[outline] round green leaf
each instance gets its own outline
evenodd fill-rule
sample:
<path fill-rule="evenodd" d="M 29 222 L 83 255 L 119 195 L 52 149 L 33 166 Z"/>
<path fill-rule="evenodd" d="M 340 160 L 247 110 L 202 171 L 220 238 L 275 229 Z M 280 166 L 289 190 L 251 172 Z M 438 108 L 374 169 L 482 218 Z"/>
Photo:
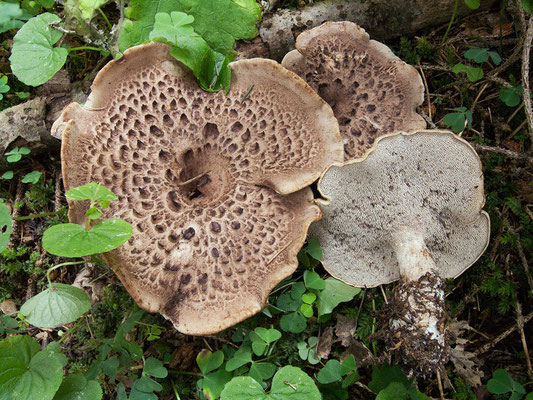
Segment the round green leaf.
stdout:
<path fill-rule="evenodd" d="M 313 237 L 309 239 L 307 249 L 307 253 L 312 257 L 317 260 L 321 260 L 323 253 L 319 243 L 318 239 Z"/>
<path fill-rule="evenodd" d="M 321 290 L 325 288 L 325 280 L 324 280 L 314 271 L 305 271 L 304 274 L 304 279 L 305 285 L 308 289 L 312 289 Z"/>
<path fill-rule="evenodd" d="M 300 314 L 296 312 L 284 315 L 280 318 L 280 325 L 281 329 L 287 332 L 295 333 L 299 333 L 304 331 L 307 325 L 306 319 Z"/>
<path fill-rule="evenodd" d="M 87 294 L 81 289 L 66 284 L 54 283 L 52 287 L 31 298 L 21 307 L 20 311 L 26 318 L 29 323 L 35 326 L 43 328 L 54 328 L 74 321 L 89 310 L 91 306 L 91 301 Z"/>
<path fill-rule="evenodd" d="M 82 226 L 75 224 L 60 224 L 53 226 L 45 231 L 42 240 L 42 244 L 45 249 L 52 254 L 67 257 L 80 257 L 110 251 L 120 246 L 130 238 L 132 233 L 132 227 L 128 222 L 117 219 L 108 219 L 100 222 L 94 226 L 88 231 Z"/>
<path fill-rule="evenodd" d="M 314 293 L 310 292 L 309 292 L 302 295 L 302 299 L 304 303 L 308 304 L 312 304 L 316 299 L 316 295 Z"/>
<path fill-rule="evenodd" d="M 252 361 L 252 357 L 250 349 L 247 347 L 241 347 L 236 351 L 234 355 L 226 364 L 226 370 L 231 372 L 232 371 Z"/>
<path fill-rule="evenodd" d="M 268 329 L 261 327 L 256 327 L 254 331 L 259 337 L 267 343 L 271 343 L 281 338 L 281 332 L 275 329 Z"/>
<path fill-rule="evenodd" d="M 65 195 L 68 199 L 77 201 L 84 200 L 94 201 L 107 200 L 118 200 L 117 196 L 111 191 L 104 186 L 94 182 L 90 182 L 90 183 L 77 187 L 71 189 L 66 192 Z"/>
<path fill-rule="evenodd" d="M 3 173 L 1 177 L 3 179 L 9 180 L 13 178 L 14 174 L 15 173 L 11 170 L 9 170 Z"/>
<path fill-rule="evenodd" d="M 5 203 L 0 201 L 0 252 L 4 250 L 7 246 L 10 240 L 11 235 L 12 231 L 12 218 L 10 210 Z"/>
<path fill-rule="evenodd" d="M 317 375 L 317 380 L 323 384 L 327 384 L 339 381 L 342 377 L 342 370 L 340 362 L 337 360 L 329 360 L 323 368 L 319 372 Z"/>
<path fill-rule="evenodd" d="M 22 183 L 37 183 L 42 175 L 43 174 L 39 171 L 33 171 L 27 174 L 26 174 L 22 180 Z"/>
<path fill-rule="evenodd" d="M 362 290 L 359 288 L 355 288 L 346 284 L 343 282 L 334 278 L 327 278 L 325 281 L 327 287 L 319 293 L 318 308 L 318 314 L 319 316 L 331 313 L 336 306 L 342 302 L 350 301 Z"/>
<path fill-rule="evenodd" d="M 266 395 L 261 385 L 251 377 L 235 377 L 225 385 L 220 397 L 220 400 L 266 400 L 271 397 Z"/>
<path fill-rule="evenodd" d="M 103 396 L 103 393 L 99 383 L 94 380 L 87 380 L 84 376 L 77 374 L 73 374 L 64 379 L 53 399 L 54 400 L 101 400 Z"/>
<path fill-rule="evenodd" d="M 311 305 L 307 304 L 302 304 L 300 308 L 300 312 L 302 313 L 305 318 L 311 318 L 313 315 L 313 308 Z"/>
<path fill-rule="evenodd" d="M 321 395 L 312 378 L 311 378 L 299 368 L 290 366 L 285 366 L 278 371 L 274 377 L 272 383 L 271 395 L 274 399 L 293 400 L 321 400 Z"/>
<path fill-rule="evenodd" d="M 28 85 L 33 86 L 37 86 L 42 84 L 49 80 L 56 72 L 60 70 L 65 63 L 68 53 L 66 49 L 52 46 L 62 37 L 63 33 L 49 25 L 52 23 L 62 21 L 59 17 L 50 13 L 44 13 L 32 18 L 18 31 L 13 40 L 14 42 L 10 59 L 12 71 L 19 80 Z"/>
<path fill-rule="evenodd" d="M 63 376 L 63 368 L 55 353 L 50 351 L 39 351 L 40 347 L 37 341 L 28 336 L 12 336 L 0 342 L 0 400 L 51 400 L 59 387 Z"/>
<path fill-rule="evenodd" d="M 502 101 L 509 107 L 513 107 L 517 106 L 520 102 L 521 98 L 519 94 L 519 89 L 515 87 L 507 88 L 509 87 L 502 87 L 499 92 L 499 96 Z"/>
<path fill-rule="evenodd" d="M 149 357 L 145 362 L 144 369 L 144 373 L 151 376 L 159 378 L 165 378 L 168 374 L 168 372 L 161 361 L 155 358 L 151 357 Z"/>
<path fill-rule="evenodd" d="M 219 370 L 205 376 L 203 380 L 203 385 L 202 389 L 205 399 L 215 399 L 219 397 L 226 383 L 230 381 L 233 375 L 229 372 L 224 370 Z"/>
<path fill-rule="evenodd" d="M 220 350 L 213 353 L 207 349 L 203 349 L 197 356 L 196 361 L 202 373 L 205 375 L 212 371 L 217 369 L 222 365 L 224 358 L 224 353 Z"/>

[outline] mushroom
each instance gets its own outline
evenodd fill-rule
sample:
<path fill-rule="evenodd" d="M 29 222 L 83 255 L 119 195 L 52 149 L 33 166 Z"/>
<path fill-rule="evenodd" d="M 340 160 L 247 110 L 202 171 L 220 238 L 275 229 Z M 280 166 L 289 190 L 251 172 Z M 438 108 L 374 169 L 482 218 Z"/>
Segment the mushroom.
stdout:
<path fill-rule="evenodd" d="M 299 77 L 273 61 L 260 59 L 242 60 L 231 64 L 232 82 L 228 95 L 201 91 L 189 69 L 168 54 L 169 46 L 159 43 L 151 43 L 128 49 L 120 59 L 112 61 L 98 73 L 85 107 L 72 102 L 52 128 L 62 139 L 62 171 L 66 190 L 93 180 L 111 189 L 119 198 L 104 213 L 104 218 L 121 218 L 133 224 L 133 236 L 124 246 L 103 255 L 141 308 L 163 314 L 180 332 L 198 335 L 218 332 L 260 311 L 265 305 L 270 290 L 297 268 L 297 253 L 304 241 L 309 224 L 321 216 L 308 185 L 316 180 L 326 167 L 343 159 L 342 140 L 331 108 Z M 82 224 L 87 205 L 69 201 L 69 220 Z"/>
<path fill-rule="evenodd" d="M 400 60 L 386 45 L 370 39 L 368 35 L 362 28 L 351 22 L 327 22 L 320 26 L 301 33 L 296 40 L 296 49 L 288 53 L 282 61 L 282 65 L 298 74 L 324 99 L 330 104 L 339 122 L 340 130 L 344 140 L 345 162 L 361 157 L 371 148 L 375 140 L 380 136 L 398 131 L 412 131 L 425 128 L 426 124 L 422 117 L 416 113 L 416 109 L 424 100 L 424 89 L 421 78 L 416 69 Z"/>
<path fill-rule="evenodd" d="M 482 210 L 484 199 L 481 161 L 473 149 L 467 142 L 448 131 L 429 130 L 412 133 L 400 133 L 384 136 L 377 140 L 371 152 L 363 159 L 329 168 L 319 180 L 318 189 L 327 200 L 321 202 L 322 220 L 311 225 L 310 234 L 318 238 L 323 250 L 322 264 L 330 274 L 350 285 L 362 287 L 372 287 L 401 279 L 390 308 L 394 310 L 389 326 L 389 344 L 402 350 L 402 361 L 422 373 L 433 371 L 446 359 L 445 313 L 443 279 L 456 278 L 479 258 L 488 245 L 490 231 L 488 214 Z"/>

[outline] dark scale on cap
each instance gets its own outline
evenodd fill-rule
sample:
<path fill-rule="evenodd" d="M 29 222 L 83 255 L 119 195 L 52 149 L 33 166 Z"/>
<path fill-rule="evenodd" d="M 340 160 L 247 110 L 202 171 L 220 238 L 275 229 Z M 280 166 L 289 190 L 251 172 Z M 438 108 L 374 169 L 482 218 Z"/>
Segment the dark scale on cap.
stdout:
<path fill-rule="evenodd" d="M 195 236 L 195 231 L 193 227 L 190 227 L 184 231 L 183 234 L 184 239 L 189 240 Z"/>
<path fill-rule="evenodd" d="M 221 232 L 221 225 L 217 222 L 211 222 L 210 226 L 212 231 L 215 233 L 217 233 Z"/>

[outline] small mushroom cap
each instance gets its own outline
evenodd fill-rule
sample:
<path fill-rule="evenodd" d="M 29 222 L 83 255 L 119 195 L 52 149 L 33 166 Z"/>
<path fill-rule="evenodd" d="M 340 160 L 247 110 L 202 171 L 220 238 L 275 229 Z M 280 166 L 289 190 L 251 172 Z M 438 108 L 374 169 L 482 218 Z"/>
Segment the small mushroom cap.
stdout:
<path fill-rule="evenodd" d="M 320 179 L 318 187 L 323 196 L 328 199 L 321 204 L 323 219 L 311 225 L 310 235 L 318 238 L 323 249 L 323 265 L 330 274 L 351 285 L 363 287 L 372 287 L 399 279 L 399 267 L 394 248 L 394 239 L 406 232 L 413 232 L 422 237 L 436 265 L 437 273 L 444 278 L 457 277 L 480 257 L 488 245 L 490 230 L 488 214 L 482 211 L 484 200 L 482 170 L 479 158 L 471 146 L 465 141 L 448 131 L 429 130 L 412 133 L 393 134 L 380 138 L 365 159 L 329 168 Z"/>
<path fill-rule="evenodd" d="M 66 189 L 94 181 L 111 189 L 119 198 L 104 213 L 103 218 L 121 218 L 133 224 L 133 236 L 126 244 L 104 256 L 135 300 L 145 309 L 163 314 L 181 332 L 200 335 L 218 332 L 260 311 L 265 305 L 270 290 L 297 267 L 296 255 L 303 243 L 309 224 L 321 216 L 310 189 L 302 189 L 316 179 L 328 165 L 343 158 L 342 142 L 337 123 L 329 106 L 296 75 L 272 61 L 257 59 L 232 62 L 232 82 L 228 96 L 222 92 L 208 93 L 201 90 L 189 70 L 170 56 L 166 44 L 152 43 L 127 50 L 122 58 L 109 63 L 96 77 L 89 99 L 84 107 L 74 103 L 68 106 L 52 129 L 62 135 L 63 176 Z M 87 204 L 70 201 L 69 219 L 76 223 L 83 223 Z"/>
<path fill-rule="evenodd" d="M 375 140 L 380 136 L 399 131 L 407 132 L 426 128 L 426 124 L 422 117 L 416 113 L 416 109 L 424 100 L 424 89 L 421 78 L 416 69 L 402 61 L 384 44 L 371 40 L 364 30 L 352 22 L 328 22 L 320 26 L 304 32 L 299 35 L 296 42 L 296 49 L 288 53 L 282 61 L 282 65 L 298 74 L 330 104 L 338 120 L 345 147 L 345 162 L 362 157 L 372 146 Z"/>

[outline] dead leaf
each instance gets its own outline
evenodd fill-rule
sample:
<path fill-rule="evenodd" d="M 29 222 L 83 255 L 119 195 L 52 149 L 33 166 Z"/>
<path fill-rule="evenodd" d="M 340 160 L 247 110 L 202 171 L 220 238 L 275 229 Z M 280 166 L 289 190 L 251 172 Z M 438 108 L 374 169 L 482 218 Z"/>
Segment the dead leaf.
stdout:
<path fill-rule="evenodd" d="M 338 339 L 335 341 L 340 341 L 344 347 L 349 347 L 354 340 L 353 336 L 356 330 L 356 320 L 347 317 L 341 314 L 337 314 L 337 323 L 335 329 L 335 333 Z"/>
<path fill-rule="evenodd" d="M 13 300 L 9 299 L 7 299 L 0 303 L 0 310 L 5 314 L 9 316 L 13 316 L 17 314 L 17 309 L 16 305 Z"/>
<path fill-rule="evenodd" d="M 320 358 L 324 359 L 328 359 L 331 349 L 333 342 L 333 327 L 328 327 L 323 333 L 320 337 L 317 348 L 317 353 Z"/>
<path fill-rule="evenodd" d="M 465 345 L 470 342 L 466 339 L 460 337 L 463 331 L 472 329 L 471 328 L 466 321 L 453 321 L 448 326 L 448 330 L 451 336 L 456 338 L 455 341 L 456 345 L 449 350 L 450 359 L 454 365 L 457 373 L 460 377 L 473 386 L 481 386 L 481 380 L 484 376 L 483 371 L 480 371 L 475 358 L 475 354 L 467 351 L 465 351 Z"/>
<path fill-rule="evenodd" d="M 512 22 L 501 23 L 501 32 L 500 29 L 500 24 L 494 26 L 493 28 L 492 35 L 495 37 L 500 37 L 500 33 L 502 37 L 503 36 L 507 36 L 510 35 L 514 33 L 513 24 Z"/>

